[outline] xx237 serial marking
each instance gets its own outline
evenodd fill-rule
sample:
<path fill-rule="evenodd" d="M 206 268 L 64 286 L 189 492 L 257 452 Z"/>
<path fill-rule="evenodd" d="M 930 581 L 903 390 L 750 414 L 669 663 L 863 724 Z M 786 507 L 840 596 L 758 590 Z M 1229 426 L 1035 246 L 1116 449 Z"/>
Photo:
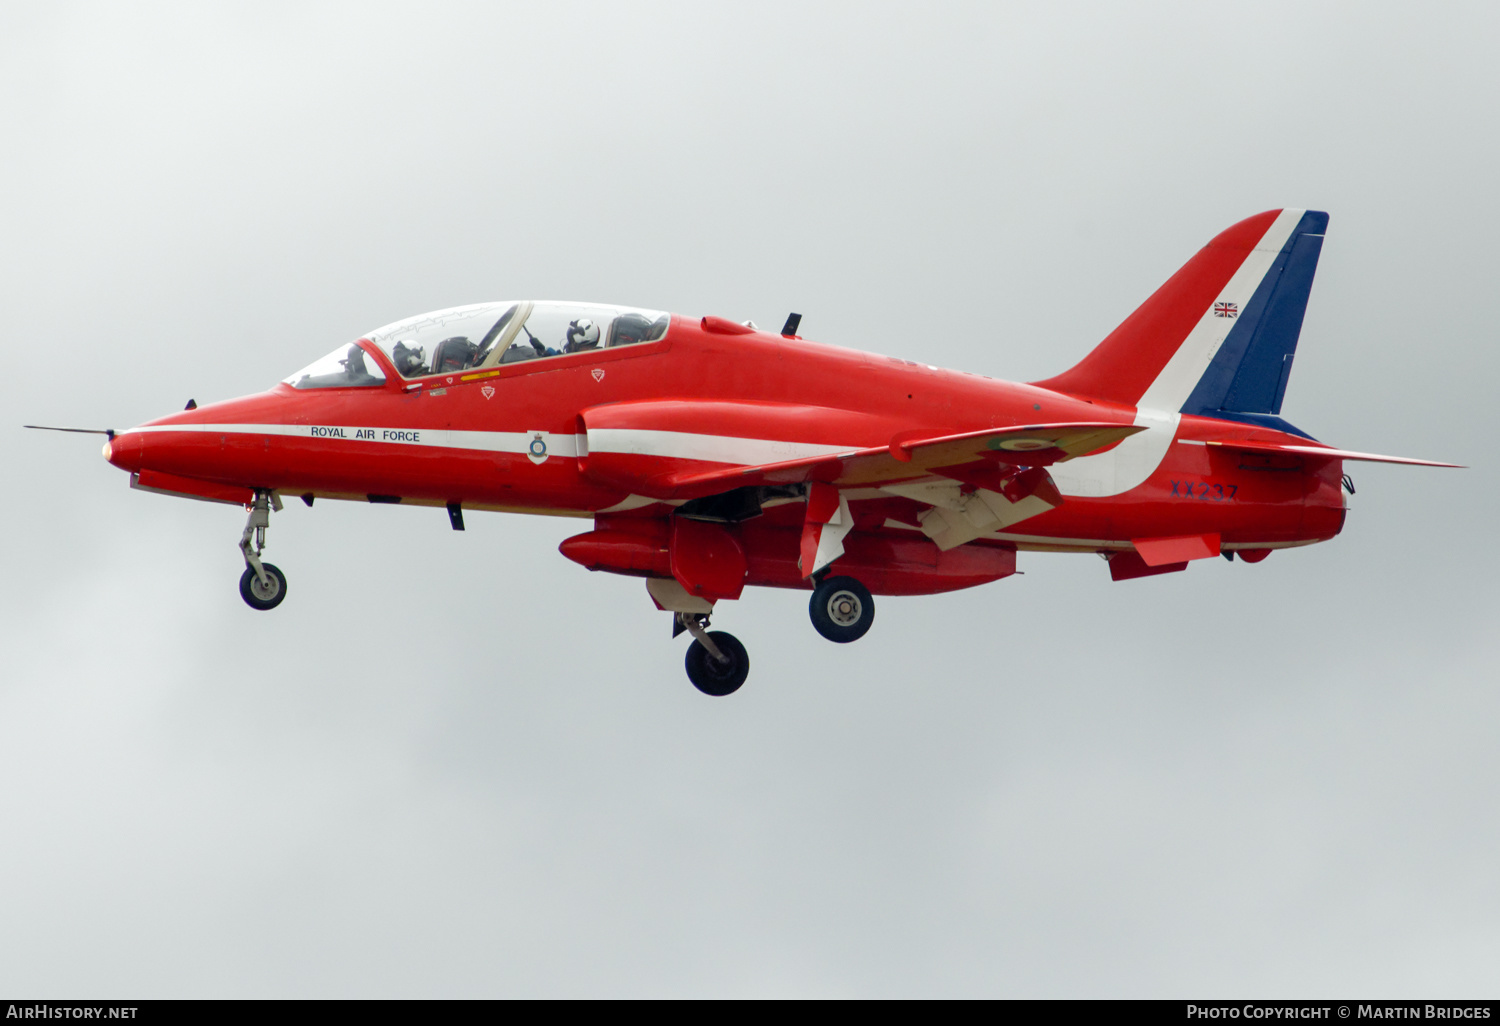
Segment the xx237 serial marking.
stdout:
<path fill-rule="evenodd" d="M 1171 497 L 1196 499 L 1203 501 L 1228 501 L 1233 499 L 1237 491 L 1237 485 L 1225 485 L 1216 483 L 1172 480 L 1171 485 Z"/>

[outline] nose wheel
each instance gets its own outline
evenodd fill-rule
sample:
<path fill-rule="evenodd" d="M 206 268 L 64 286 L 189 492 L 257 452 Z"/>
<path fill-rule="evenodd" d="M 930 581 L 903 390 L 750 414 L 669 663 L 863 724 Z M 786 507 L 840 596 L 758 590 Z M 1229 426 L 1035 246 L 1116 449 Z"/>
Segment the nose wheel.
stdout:
<path fill-rule="evenodd" d="M 677 613 L 677 624 L 695 637 L 685 657 L 685 667 L 689 679 L 700 692 L 713 697 L 724 697 L 739 689 L 748 676 L 749 660 L 747 651 L 741 642 L 731 634 L 721 631 L 707 631 L 708 617 L 701 614 Z"/>
<path fill-rule="evenodd" d="M 247 566 L 240 580 L 240 592 L 243 599 L 251 608 L 262 611 L 274 608 L 284 600 L 287 588 L 286 577 L 275 565 L 264 562 L 259 558 L 264 548 L 270 513 L 273 508 L 279 512 L 282 507 L 279 498 L 269 491 L 257 490 L 250 508 L 249 516 L 239 544 Z"/>
<path fill-rule="evenodd" d="M 239 586 L 242 598 L 251 608 L 262 611 L 272 609 L 281 603 L 285 596 L 287 587 L 285 576 L 274 564 L 261 562 L 261 570 L 267 579 L 264 583 L 254 569 L 247 567 L 241 576 Z"/>
<path fill-rule="evenodd" d="M 824 638 L 837 643 L 848 643 L 860 639 L 869 630 L 874 618 L 874 601 L 868 589 L 855 579 L 848 577 L 829 577 L 821 581 L 815 588 L 809 606 L 810 617 L 815 628 Z"/>

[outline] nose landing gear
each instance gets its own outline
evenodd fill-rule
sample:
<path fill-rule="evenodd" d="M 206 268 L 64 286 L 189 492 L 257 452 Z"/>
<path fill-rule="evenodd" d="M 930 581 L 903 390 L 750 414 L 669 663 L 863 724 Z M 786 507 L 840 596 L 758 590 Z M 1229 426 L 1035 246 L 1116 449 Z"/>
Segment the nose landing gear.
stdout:
<path fill-rule="evenodd" d="M 261 570 L 264 577 L 258 576 L 256 570 L 247 567 L 240 578 L 239 587 L 242 598 L 253 609 L 264 611 L 274 608 L 284 599 L 287 585 L 284 574 L 274 564 L 262 563 Z"/>
<path fill-rule="evenodd" d="M 738 690 L 748 676 L 749 660 L 745 647 L 731 634 L 721 631 L 706 631 L 710 619 L 705 614 L 678 612 L 676 616 L 677 624 L 692 635 L 695 639 L 688 649 L 685 661 L 687 675 L 696 688 L 706 695 L 722 698 Z"/>
<path fill-rule="evenodd" d="M 247 566 L 240 579 L 240 592 L 243 599 L 251 608 L 262 611 L 274 608 L 282 602 L 286 595 L 287 585 L 285 576 L 275 565 L 263 562 L 259 557 L 265 546 L 265 537 L 271 509 L 279 511 L 283 508 L 279 498 L 267 490 L 256 490 L 246 525 L 239 544 Z"/>

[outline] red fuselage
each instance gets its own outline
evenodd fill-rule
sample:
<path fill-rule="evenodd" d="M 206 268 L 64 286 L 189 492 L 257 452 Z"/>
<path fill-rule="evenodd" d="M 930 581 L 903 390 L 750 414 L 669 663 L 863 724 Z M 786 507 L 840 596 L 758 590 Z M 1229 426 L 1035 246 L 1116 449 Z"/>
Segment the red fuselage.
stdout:
<path fill-rule="evenodd" d="M 298 389 L 283 383 L 264 393 L 179 412 L 116 435 L 108 449 L 111 463 L 151 481 L 182 479 L 232 489 L 262 489 L 288 496 L 384 501 L 594 518 L 600 527 L 631 521 L 665 521 L 683 499 L 665 499 L 648 487 L 654 475 L 674 470 L 768 463 L 805 453 L 867 450 L 907 438 L 1066 422 L 1139 423 L 1134 407 L 726 325 L 674 316 L 665 339 L 404 380 L 381 348 L 361 343 L 386 376 L 381 387 Z M 1128 549 L 1133 539 L 1217 534 L 1224 549 L 1259 556 L 1265 550 L 1327 540 L 1340 531 L 1345 513 L 1340 461 L 1245 453 L 1200 444 L 1228 440 L 1298 443 L 1307 440 L 1260 426 L 1167 413 L 1152 432 L 1159 441 L 1133 456 L 1111 453 L 1138 443 L 1135 437 L 1052 468 L 1066 499 L 1060 505 L 954 550 L 976 552 L 978 563 L 939 574 L 939 564 L 965 558 L 937 550 L 916 527 L 925 503 L 875 487 L 844 488 L 855 523 L 847 559 L 912 561 L 932 571 L 869 584 L 876 593 L 941 591 L 1002 577 L 977 549 L 1109 551 Z M 794 565 L 803 504 L 785 501 L 732 526 L 751 560 L 747 583 L 809 587 Z M 591 452 L 591 416 L 615 424 L 635 408 L 649 410 L 629 445 Z M 605 565 L 598 568 L 651 575 L 662 568 Z M 639 523 L 626 529 L 651 534 L 656 528 Z M 1069 478 L 1073 464 L 1094 469 Z"/>

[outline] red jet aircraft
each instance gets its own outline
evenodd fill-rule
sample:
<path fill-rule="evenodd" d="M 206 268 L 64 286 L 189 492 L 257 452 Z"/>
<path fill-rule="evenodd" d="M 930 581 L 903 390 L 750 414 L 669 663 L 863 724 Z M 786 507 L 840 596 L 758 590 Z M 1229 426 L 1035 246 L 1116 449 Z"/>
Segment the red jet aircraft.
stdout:
<path fill-rule="evenodd" d="M 467 509 L 593 518 L 593 528 L 561 543 L 562 554 L 590 569 L 642 577 L 652 600 L 694 638 L 685 659 L 690 680 L 707 695 L 729 695 L 747 679 L 749 656 L 733 635 L 707 629 L 717 601 L 738 598 L 746 585 L 810 589 L 812 625 L 827 639 L 843 643 L 863 637 L 874 617 L 873 595 L 930 594 L 980 585 L 1015 573 L 1018 550 L 1098 553 L 1116 581 L 1184 570 L 1192 560 L 1217 556 L 1257 563 L 1272 551 L 1332 539 L 1343 527 L 1351 485 L 1342 463 L 1352 460 L 1451 465 L 1331 449 L 1278 416 L 1328 218 L 1316 211 L 1272 210 L 1246 219 L 1217 236 L 1075 367 L 1046 381 L 1018 384 L 803 340 L 793 313 L 780 335 L 717 317 L 690 318 L 642 309 L 566 302 L 498 302 L 441 310 L 375 330 L 259 394 L 185 410 L 109 436 L 103 454 L 142 490 L 245 505 L 243 598 L 253 609 L 271 610 L 287 595 L 284 573 L 260 558 L 270 515 L 289 496 L 445 507 L 456 531 Z"/>

